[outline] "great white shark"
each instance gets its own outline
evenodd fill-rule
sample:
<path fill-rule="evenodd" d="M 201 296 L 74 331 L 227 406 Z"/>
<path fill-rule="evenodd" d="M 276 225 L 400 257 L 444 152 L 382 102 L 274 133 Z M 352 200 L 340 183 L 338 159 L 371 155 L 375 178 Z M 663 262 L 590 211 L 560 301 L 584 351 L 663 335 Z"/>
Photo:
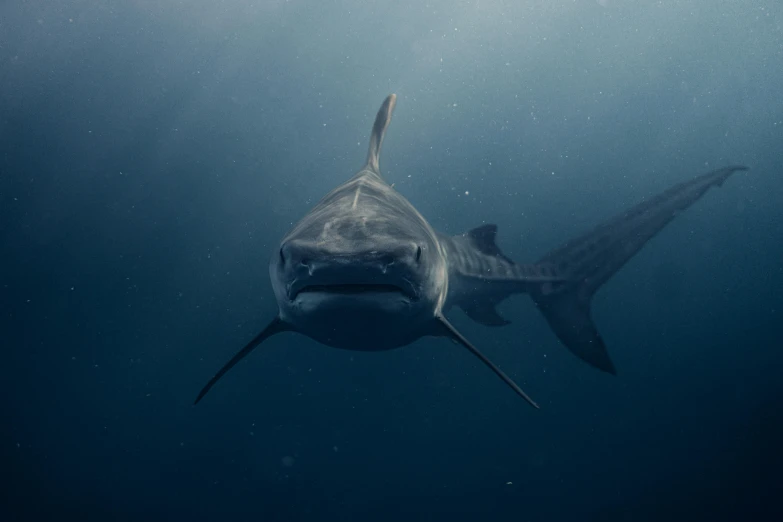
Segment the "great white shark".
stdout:
<path fill-rule="evenodd" d="M 216 373 L 196 397 L 196 404 L 226 372 L 268 338 L 282 332 L 298 332 L 326 345 L 349 350 L 380 351 L 403 347 L 424 336 L 446 337 L 470 351 L 531 405 L 539 407 L 522 389 L 457 330 L 444 316 L 450 308 L 459 307 L 474 321 L 491 327 L 509 324 L 496 310 L 496 305 L 514 293 L 529 293 L 560 341 L 579 358 L 604 372 L 617 373 L 591 317 L 590 302 L 596 291 L 674 217 L 700 199 L 710 187 L 719 186 L 734 172 L 748 169 L 742 166 L 729 166 L 678 184 L 551 251 L 534 264 L 518 264 L 503 254 L 496 244 L 497 225 L 487 224 L 453 237 L 437 232 L 413 205 L 381 177 L 379 162 L 381 146 L 396 103 L 396 94 L 385 98 L 372 127 L 366 163 L 353 177 L 330 192 L 285 235 L 270 260 L 269 272 L 279 311 L 269 324 Z"/>

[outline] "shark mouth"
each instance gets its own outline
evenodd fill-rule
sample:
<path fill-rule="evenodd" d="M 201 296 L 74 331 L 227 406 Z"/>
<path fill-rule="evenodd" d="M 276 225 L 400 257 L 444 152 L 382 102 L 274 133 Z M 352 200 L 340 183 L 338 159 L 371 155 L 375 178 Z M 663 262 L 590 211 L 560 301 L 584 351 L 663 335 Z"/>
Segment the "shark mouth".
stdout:
<path fill-rule="evenodd" d="M 294 292 L 290 299 L 296 299 L 301 293 L 324 293 L 343 296 L 358 295 L 370 293 L 391 294 L 401 294 L 412 300 L 416 300 L 416 296 L 411 289 L 396 285 L 390 284 L 378 284 L 356 283 L 354 284 L 337 284 L 315 285 L 306 285 Z"/>

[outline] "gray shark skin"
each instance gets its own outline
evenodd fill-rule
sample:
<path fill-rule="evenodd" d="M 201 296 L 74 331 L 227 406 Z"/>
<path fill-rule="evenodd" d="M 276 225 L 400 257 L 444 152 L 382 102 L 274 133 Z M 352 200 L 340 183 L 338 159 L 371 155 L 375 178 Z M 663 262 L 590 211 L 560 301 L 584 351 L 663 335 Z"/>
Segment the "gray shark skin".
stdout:
<path fill-rule="evenodd" d="M 425 336 L 446 337 L 468 349 L 529 404 L 539 408 L 529 396 L 450 324 L 443 314 L 454 306 L 460 307 L 472 320 L 488 326 L 501 326 L 510 323 L 496 312 L 496 305 L 514 293 L 529 293 L 562 343 L 580 358 L 603 370 L 616 373 L 604 345 L 590 317 L 590 299 L 597 289 L 676 215 L 699 199 L 712 186 L 722 184 L 731 173 L 746 167 L 732 167 L 715 171 L 678 185 L 550 252 L 535 264 L 518 264 L 504 255 L 495 243 L 496 225 L 484 225 L 458 236 L 450 237 L 435 231 L 421 214 L 380 176 L 379 152 L 397 100 L 395 94 L 385 98 L 373 125 L 366 165 L 350 179 L 330 192 L 286 234 L 270 260 L 269 274 L 280 312 L 267 326 L 215 374 L 195 399 L 197 404 L 224 374 L 265 340 L 281 332 L 299 332 L 325 345 L 349 350 L 380 351 L 401 347 Z"/>

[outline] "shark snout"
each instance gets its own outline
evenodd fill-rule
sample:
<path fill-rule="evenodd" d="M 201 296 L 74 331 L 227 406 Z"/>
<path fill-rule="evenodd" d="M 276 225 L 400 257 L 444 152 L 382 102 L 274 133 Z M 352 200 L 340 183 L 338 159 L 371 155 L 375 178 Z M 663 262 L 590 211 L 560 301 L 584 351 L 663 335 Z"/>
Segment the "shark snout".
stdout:
<path fill-rule="evenodd" d="M 402 261 L 420 263 L 422 259 L 423 249 L 422 245 L 414 241 L 404 242 L 391 246 L 386 245 L 385 248 L 378 248 L 371 245 L 360 248 L 352 249 L 349 241 L 336 239 L 331 243 L 323 246 L 319 245 L 314 245 L 309 242 L 294 240 L 288 241 L 282 244 L 279 251 L 280 263 L 306 266 L 310 266 L 321 259 L 327 258 L 331 260 L 359 260 L 372 261 L 389 266 Z"/>
<path fill-rule="evenodd" d="M 362 245 L 355 245 L 343 238 L 336 238 L 325 244 L 314 243 L 309 241 L 293 240 L 282 243 L 279 252 L 279 261 L 285 268 L 306 269 L 311 273 L 319 266 L 334 264 L 351 265 L 374 265 L 384 272 L 394 265 L 418 265 L 422 262 L 423 248 L 421 244 L 413 241 L 405 241 L 390 245 Z"/>

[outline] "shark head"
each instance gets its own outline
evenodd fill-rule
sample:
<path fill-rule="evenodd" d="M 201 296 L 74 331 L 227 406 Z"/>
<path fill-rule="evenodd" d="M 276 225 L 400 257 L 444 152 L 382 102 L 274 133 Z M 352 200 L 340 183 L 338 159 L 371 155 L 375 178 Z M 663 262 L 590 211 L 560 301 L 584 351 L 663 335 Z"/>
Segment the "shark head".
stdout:
<path fill-rule="evenodd" d="M 367 164 L 351 179 L 328 194 L 286 235 L 270 261 L 270 277 L 280 311 L 280 318 L 293 329 L 330 346 L 358 350 L 384 350 L 404 345 L 419 337 L 440 310 L 447 291 L 447 268 L 445 258 L 433 229 L 411 204 L 381 178 L 378 168 L 378 152 L 396 99 L 390 95 L 380 109 L 373 130 Z"/>

